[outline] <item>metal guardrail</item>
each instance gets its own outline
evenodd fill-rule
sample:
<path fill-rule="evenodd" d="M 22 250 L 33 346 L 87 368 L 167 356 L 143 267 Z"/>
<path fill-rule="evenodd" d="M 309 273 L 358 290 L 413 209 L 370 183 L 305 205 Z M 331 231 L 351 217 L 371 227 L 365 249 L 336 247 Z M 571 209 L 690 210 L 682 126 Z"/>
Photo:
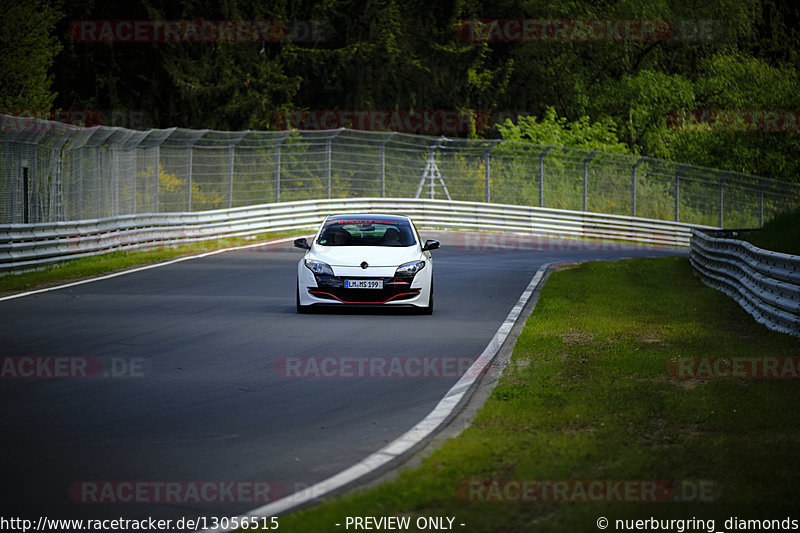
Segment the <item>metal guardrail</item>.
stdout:
<path fill-rule="evenodd" d="M 361 198 L 286 202 L 193 213 L 126 215 L 109 218 L 67 222 L 0 225 L 0 272 L 32 270 L 65 260 L 115 251 L 184 243 L 216 238 L 255 235 L 259 233 L 314 228 L 329 214 L 356 212 L 402 213 L 412 217 L 420 227 L 505 232 L 554 237 L 604 239 L 664 246 L 688 246 L 693 226 L 683 223 L 633 217 L 523 206 L 428 199 L 401 199 Z"/>
<path fill-rule="evenodd" d="M 800 257 L 761 249 L 745 241 L 713 236 L 711 232 L 692 229 L 690 261 L 703 282 L 731 296 L 751 315 L 759 322 L 774 330 L 800 336 Z"/>

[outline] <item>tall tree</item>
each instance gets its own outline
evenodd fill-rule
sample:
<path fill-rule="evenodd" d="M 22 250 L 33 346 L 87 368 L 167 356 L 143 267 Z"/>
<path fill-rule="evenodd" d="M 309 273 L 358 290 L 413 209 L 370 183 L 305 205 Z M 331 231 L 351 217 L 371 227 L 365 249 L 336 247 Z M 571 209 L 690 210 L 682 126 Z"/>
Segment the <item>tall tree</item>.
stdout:
<path fill-rule="evenodd" d="M 0 82 L 0 110 L 6 111 L 32 113 L 47 115 L 56 96 L 52 89 L 52 77 L 51 68 L 54 58 L 60 49 L 59 41 L 53 34 L 54 28 L 62 13 L 47 0 L 0 0 Z"/>

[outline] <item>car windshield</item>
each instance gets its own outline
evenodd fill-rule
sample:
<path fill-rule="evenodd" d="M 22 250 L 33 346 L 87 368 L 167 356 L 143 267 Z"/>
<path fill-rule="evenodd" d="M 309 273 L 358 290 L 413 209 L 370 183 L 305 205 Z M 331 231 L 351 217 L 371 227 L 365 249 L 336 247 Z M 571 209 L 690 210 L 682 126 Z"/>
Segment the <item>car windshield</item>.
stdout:
<path fill-rule="evenodd" d="M 345 218 L 328 220 L 323 227 L 317 242 L 325 246 L 386 246 L 401 247 L 410 246 L 415 244 L 412 227 L 407 220 L 399 219 L 364 218 L 351 219 Z"/>

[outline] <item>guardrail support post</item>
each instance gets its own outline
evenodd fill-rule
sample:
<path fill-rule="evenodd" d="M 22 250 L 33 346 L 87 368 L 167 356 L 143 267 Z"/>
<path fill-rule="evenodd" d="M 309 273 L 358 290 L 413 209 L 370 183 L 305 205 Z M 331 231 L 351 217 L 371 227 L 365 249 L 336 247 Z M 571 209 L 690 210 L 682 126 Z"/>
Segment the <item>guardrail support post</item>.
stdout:
<path fill-rule="evenodd" d="M 631 207 L 631 216 L 635 217 L 637 208 L 636 203 L 636 170 L 639 165 L 645 160 L 645 157 L 641 157 L 632 167 L 631 172 L 631 189 L 632 193 L 631 200 L 632 200 Z"/>
<path fill-rule="evenodd" d="M 588 211 L 588 164 L 594 157 L 598 152 L 598 150 L 593 150 L 587 158 L 583 162 L 583 211 Z"/>
<path fill-rule="evenodd" d="M 553 145 L 548 145 L 543 152 L 539 155 L 538 160 L 538 174 L 539 196 L 539 207 L 544 207 L 543 186 L 543 161 L 545 157 L 549 150 L 553 148 Z"/>

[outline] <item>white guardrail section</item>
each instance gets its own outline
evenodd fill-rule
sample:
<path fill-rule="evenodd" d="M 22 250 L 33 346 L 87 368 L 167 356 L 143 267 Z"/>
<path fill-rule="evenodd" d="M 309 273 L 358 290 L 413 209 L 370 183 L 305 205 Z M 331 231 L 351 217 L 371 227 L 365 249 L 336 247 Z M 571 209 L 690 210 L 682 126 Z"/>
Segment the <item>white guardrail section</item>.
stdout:
<path fill-rule="evenodd" d="M 692 230 L 690 261 L 704 283 L 731 296 L 751 315 L 759 322 L 774 330 L 800 337 L 800 257 L 761 249 L 747 242 L 728 238 L 715 237 L 704 231 Z"/>
<path fill-rule="evenodd" d="M 351 212 L 378 212 L 410 215 L 419 227 L 518 233 L 554 237 L 605 239 L 665 246 L 689 246 L 693 225 L 668 221 L 535 207 L 426 199 L 349 198 L 275 203 L 246 207 L 201 212 L 128 215 L 109 218 L 68 222 L 0 225 L 0 271 L 20 271 L 31 270 L 69 259 L 121 250 L 183 243 L 224 237 L 245 236 L 261 233 L 315 228 L 327 215 Z"/>

